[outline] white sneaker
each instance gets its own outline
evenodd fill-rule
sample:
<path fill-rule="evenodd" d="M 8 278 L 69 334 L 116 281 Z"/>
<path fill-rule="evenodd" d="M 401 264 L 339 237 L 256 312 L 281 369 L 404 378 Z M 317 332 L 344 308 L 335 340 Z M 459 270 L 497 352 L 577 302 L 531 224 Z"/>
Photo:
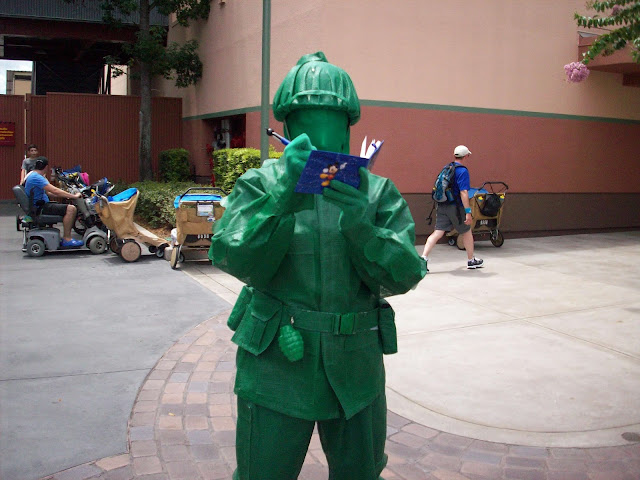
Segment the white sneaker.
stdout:
<path fill-rule="evenodd" d="M 482 268 L 483 266 L 483 260 L 474 257 L 473 259 L 469 260 L 468 261 L 467 268 L 470 269 Z"/>

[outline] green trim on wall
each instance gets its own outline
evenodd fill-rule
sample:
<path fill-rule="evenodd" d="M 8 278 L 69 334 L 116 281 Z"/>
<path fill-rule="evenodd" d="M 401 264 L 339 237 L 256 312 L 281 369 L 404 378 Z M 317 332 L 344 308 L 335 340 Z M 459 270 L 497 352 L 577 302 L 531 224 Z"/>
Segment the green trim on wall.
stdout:
<path fill-rule="evenodd" d="M 408 109 L 427 110 L 434 110 L 497 115 L 558 119 L 614 123 L 640 125 L 640 120 L 591 116 L 586 116 L 539 112 L 512 110 L 495 109 L 449 105 L 428 104 L 372 100 L 360 100 L 361 106 Z M 261 111 L 259 106 L 238 109 L 187 117 L 183 117 L 183 121 L 199 120 L 224 117 Z"/>
<path fill-rule="evenodd" d="M 255 107 L 250 107 L 232 110 L 223 111 L 214 113 L 210 113 L 201 115 L 185 117 L 182 118 L 183 121 L 197 120 L 201 120 L 214 118 L 218 118 L 244 114 L 252 112 L 260 111 L 260 105 Z"/>
<path fill-rule="evenodd" d="M 457 112 L 491 114 L 526 117 L 532 117 L 573 120 L 634 124 L 640 124 L 640 120 L 626 119 L 603 117 L 573 115 L 515 110 L 509 110 L 469 107 L 450 105 L 428 104 L 415 103 L 371 100 L 360 100 L 361 106 L 367 106 L 393 108 L 451 111 Z"/>

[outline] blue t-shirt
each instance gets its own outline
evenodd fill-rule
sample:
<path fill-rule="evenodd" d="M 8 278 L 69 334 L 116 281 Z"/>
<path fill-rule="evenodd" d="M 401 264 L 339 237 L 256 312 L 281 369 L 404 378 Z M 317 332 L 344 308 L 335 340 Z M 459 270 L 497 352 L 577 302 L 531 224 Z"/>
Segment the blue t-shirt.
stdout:
<path fill-rule="evenodd" d="M 28 197 L 33 189 L 34 197 L 34 205 L 37 205 L 37 202 L 41 200 L 48 204 L 49 199 L 44 189 L 49 182 L 45 177 L 33 171 L 27 178 L 25 184 L 25 191 Z"/>
<path fill-rule="evenodd" d="M 461 204 L 460 195 L 460 191 L 469 190 L 470 188 L 470 178 L 469 173 L 467 168 L 458 162 L 454 162 L 459 166 L 455 171 L 455 183 L 452 187 L 453 194 L 456 200 L 456 203 Z"/>

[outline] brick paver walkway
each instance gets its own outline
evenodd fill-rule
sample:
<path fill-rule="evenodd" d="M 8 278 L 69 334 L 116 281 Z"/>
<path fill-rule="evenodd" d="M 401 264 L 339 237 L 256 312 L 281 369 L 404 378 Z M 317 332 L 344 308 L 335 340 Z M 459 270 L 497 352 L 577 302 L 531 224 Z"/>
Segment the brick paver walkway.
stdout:
<path fill-rule="evenodd" d="M 140 390 L 129 421 L 129 453 L 102 459 L 49 476 L 42 480 L 201 480 L 230 479 L 235 466 L 235 400 L 233 392 L 235 345 L 230 342 L 231 333 L 226 326 L 227 312 L 210 319 L 192 330 L 167 351 L 151 372 Z M 388 480 L 640 480 L 640 443 L 611 448 L 575 449 L 527 447 L 486 442 L 445 433 L 415 423 L 389 412 L 387 448 L 389 463 L 382 476 Z M 300 480 L 327 480 L 328 473 L 318 437 L 314 434 Z"/>

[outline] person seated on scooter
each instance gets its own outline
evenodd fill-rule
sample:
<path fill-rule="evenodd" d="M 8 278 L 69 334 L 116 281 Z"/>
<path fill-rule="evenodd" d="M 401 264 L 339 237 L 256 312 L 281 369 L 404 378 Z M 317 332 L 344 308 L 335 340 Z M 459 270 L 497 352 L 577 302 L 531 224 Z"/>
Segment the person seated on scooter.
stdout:
<path fill-rule="evenodd" d="M 33 190 L 33 198 L 34 204 L 38 209 L 38 214 L 58 215 L 63 216 L 63 237 L 61 240 L 61 247 L 78 247 L 83 245 L 83 240 L 76 240 L 71 238 L 71 231 L 75 221 L 77 210 L 75 205 L 58 203 L 50 201 L 47 193 L 53 196 L 70 199 L 77 199 L 81 197 L 80 192 L 73 194 L 65 191 L 50 184 L 46 177 L 46 170 L 48 165 L 48 161 L 46 157 L 37 157 L 33 173 L 28 176 L 25 182 L 25 192 L 29 197 Z"/>

